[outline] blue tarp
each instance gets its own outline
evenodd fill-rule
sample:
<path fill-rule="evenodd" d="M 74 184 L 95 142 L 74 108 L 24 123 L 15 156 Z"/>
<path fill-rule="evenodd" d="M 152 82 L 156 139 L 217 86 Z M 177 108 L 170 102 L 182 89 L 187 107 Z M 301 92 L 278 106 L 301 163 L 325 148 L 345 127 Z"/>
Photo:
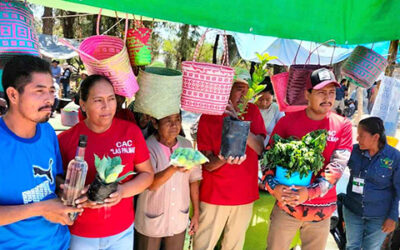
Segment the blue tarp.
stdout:
<path fill-rule="evenodd" d="M 270 61 L 274 64 L 290 66 L 292 64 L 299 46 L 300 48 L 296 60 L 296 64 L 304 64 L 306 61 L 311 51 L 313 51 L 310 60 L 310 64 L 315 64 L 326 65 L 331 63 L 329 62 L 336 63 L 345 60 L 352 52 L 353 48 L 343 48 L 321 45 L 316 51 L 315 49 L 320 45 L 319 43 L 288 39 L 283 39 L 274 37 L 262 36 L 248 34 L 229 32 L 234 38 L 240 55 L 244 60 L 258 62 L 256 52 L 261 54 L 266 52 L 273 56 L 277 56 L 278 60 Z"/>
<path fill-rule="evenodd" d="M 78 56 L 78 53 L 71 49 L 58 42 L 58 37 L 49 35 L 40 34 L 39 37 L 40 49 L 40 53 L 44 56 L 53 59 L 69 59 Z M 79 41 L 72 39 L 65 39 L 67 40 L 76 48 L 78 48 L 80 43 Z"/>

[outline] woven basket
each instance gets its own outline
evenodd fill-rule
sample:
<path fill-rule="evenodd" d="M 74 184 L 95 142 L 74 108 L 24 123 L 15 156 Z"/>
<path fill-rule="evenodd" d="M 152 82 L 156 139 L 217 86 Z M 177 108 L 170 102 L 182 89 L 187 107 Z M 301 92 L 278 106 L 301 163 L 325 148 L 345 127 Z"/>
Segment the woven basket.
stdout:
<path fill-rule="evenodd" d="M 345 63 L 342 67 L 341 72 L 345 77 L 351 79 L 353 83 L 361 87 L 366 88 L 370 88 L 385 69 L 387 67 L 388 63 L 385 58 L 374 51 L 363 46 L 357 46 L 352 53 Z"/>
<path fill-rule="evenodd" d="M 309 104 L 305 97 L 305 90 L 312 88 L 310 76 L 313 71 L 317 69 L 322 68 L 332 69 L 331 66 L 323 66 L 318 63 L 318 65 L 312 64 L 308 64 L 314 51 L 317 51 L 318 55 L 318 61 L 320 61 L 320 57 L 318 52 L 318 48 L 324 44 L 331 41 L 326 42 L 321 44 L 317 46 L 314 50 L 310 50 L 307 58 L 305 64 L 296 64 L 297 57 L 301 44 L 300 43 L 292 64 L 289 69 L 289 77 L 287 87 L 286 97 L 286 101 L 288 105 L 294 105 L 301 106 Z M 332 65 L 333 56 L 334 50 L 331 59 L 331 65 Z"/>
<path fill-rule="evenodd" d="M 16 54 L 28 54 L 36 56 L 40 56 L 39 49 L 39 44 L 38 37 L 35 30 L 34 23 L 34 18 L 32 12 L 26 4 L 20 1 L 2 0 L 0 3 L 0 58 L 10 57 Z"/>
<path fill-rule="evenodd" d="M 149 42 L 150 37 L 153 30 L 145 27 L 138 27 L 140 28 L 129 29 L 127 35 L 127 45 L 129 56 L 130 62 L 132 66 L 143 66 L 151 64 L 151 50 Z"/>
<path fill-rule="evenodd" d="M 147 114 L 157 119 L 161 119 L 172 114 L 178 114 L 180 111 L 180 101 L 182 90 L 182 73 L 178 71 L 166 68 L 152 67 L 147 67 L 145 71 L 141 70 L 138 77 L 140 88 L 135 97 L 134 110 L 136 112 Z"/>
<path fill-rule="evenodd" d="M 64 44 L 69 47 L 78 51 L 83 62 L 89 74 L 99 74 L 107 77 L 112 83 L 116 94 L 130 98 L 138 91 L 139 87 L 129 61 L 129 58 L 126 47 L 126 41 L 119 38 L 105 35 L 99 35 L 99 27 L 101 14 L 100 10 L 97 21 L 97 35 L 89 37 L 82 41 L 78 49 L 74 48 L 69 42 L 64 39 L 58 39 Z M 126 18 L 125 31 L 125 39 L 128 27 L 128 21 Z"/>
<path fill-rule="evenodd" d="M 226 108 L 229 98 L 234 76 L 234 69 L 228 66 L 206 63 L 196 62 L 200 46 L 204 41 L 207 30 L 201 38 L 197 46 L 193 57 L 193 61 L 186 61 L 182 63 L 183 81 L 183 89 L 181 101 L 181 106 L 184 110 L 196 113 L 215 115 L 219 115 L 223 114 Z M 228 56 L 226 35 L 224 37 L 224 43 L 225 47 L 223 59 L 223 64 L 228 64 Z"/>
<path fill-rule="evenodd" d="M 286 102 L 286 98 L 287 88 L 289 77 L 289 72 L 284 72 L 272 76 L 271 78 L 271 82 L 275 93 L 277 102 L 279 107 L 279 110 L 283 112 L 292 112 L 301 110 L 305 109 L 308 105 L 290 105 Z"/>

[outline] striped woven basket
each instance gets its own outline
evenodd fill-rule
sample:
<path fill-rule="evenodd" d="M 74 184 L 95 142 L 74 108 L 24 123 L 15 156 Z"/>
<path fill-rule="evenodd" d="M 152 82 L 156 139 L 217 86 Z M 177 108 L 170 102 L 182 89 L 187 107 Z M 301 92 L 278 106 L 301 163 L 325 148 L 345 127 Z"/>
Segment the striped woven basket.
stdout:
<path fill-rule="evenodd" d="M 0 58 L 4 58 L 19 54 L 28 54 L 36 56 L 40 56 L 39 49 L 39 44 L 38 37 L 35 30 L 34 23 L 34 18 L 32 12 L 29 8 L 26 3 L 13 0 L 2 0 L 0 3 Z"/>
<path fill-rule="evenodd" d="M 352 53 L 343 66 L 342 65 L 341 73 L 352 82 L 361 87 L 366 88 L 370 88 L 374 83 L 377 79 L 384 71 L 388 64 L 387 60 L 385 58 L 374 51 L 363 46 L 357 46 Z"/>

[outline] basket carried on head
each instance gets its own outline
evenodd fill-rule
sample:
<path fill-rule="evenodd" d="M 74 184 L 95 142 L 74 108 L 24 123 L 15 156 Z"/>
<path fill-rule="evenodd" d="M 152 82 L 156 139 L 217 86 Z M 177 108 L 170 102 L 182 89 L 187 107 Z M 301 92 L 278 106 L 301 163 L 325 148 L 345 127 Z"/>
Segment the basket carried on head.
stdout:
<path fill-rule="evenodd" d="M 89 74 L 98 74 L 106 76 L 112 83 L 116 94 L 130 98 L 138 91 L 139 87 L 129 61 L 127 50 L 125 44 L 127 42 L 119 38 L 105 35 L 99 35 L 99 30 L 101 11 L 100 11 L 97 22 L 97 35 L 89 37 L 82 41 L 78 50 L 79 54 Z M 65 40 L 60 39 L 60 41 L 66 45 L 75 49 Z M 125 40 L 128 26 L 128 20 L 126 20 L 125 29 Z"/>
<path fill-rule="evenodd" d="M 145 71 L 140 70 L 138 78 L 140 89 L 135 96 L 134 111 L 137 112 L 147 114 L 157 119 L 161 119 L 170 115 L 179 114 L 180 110 L 180 101 L 182 90 L 182 73 L 176 70 L 166 68 L 154 67 L 146 67 Z"/>
<path fill-rule="evenodd" d="M 330 69 L 333 67 L 328 66 L 324 66 L 320 65 L 320 57 L 318 52 L 318 48 L 325 43 L 318 45 L 312 52 L 310 49 L 309 55 L 306 60 L 305 64 L 296 64 L 296 60 L 301 44 L 300 43 L 292 64 L 289 69 L 289 77 L 287 86 L 286 101 L 288 105 L 307 105 L 308 101 L 306 100 L 304 91 L 311 88 L 311 83 L 310 76 L 313 71 L 322 67 Z M 317 51 L 318 55 L 318 61 L 319 61 L 318 65 L 309 64 L 313 51 Z M 331 66 L 335 50 L 333 50 L 330 64 Z"/>
<path fill-rule="evenodd" d="M 127 33 L 127 37 L 126 39 L 130 62 L 132 66 L 143 66 L 151 64 L 151 50 L 149 42 L 150 36 L 151 38 L 152 29 L 144 27 L 142 21 L 135 21 L 135 28 L 129 29 Z"/>
<path fill-rule="evenodd" d="M 28 54 L 36 56 L 40 56 L 39 49 L 39 44 L 38 37 L 35 30 L 34 23 L 34 18 L 32 12 L 29 8 L 26 3 L 13 0 L 2 0 L 0 3 L 0 58 L 4 58 L 11 57 L 17 54 Z"/>
<path fill-rule="evenodd" d="M 200 48 L 205 39 L 206 31 L 200 39 L 198 43 L 193 57 L 193 61 L 186 61 L 182 62 L 183 82 L 183 89 L 181 101 L 181 106 L 184 110 L 196 113 L 215 115 L 220 115 L 224 113 L 227 104 L 229 100 L 230 93 L 235 73 L 233 68 L 228 66 L 228 56 L 227 39 L 224 34 L 224 44 L 223 65 L 219 65 L 208 63 L 204 63 L 196 62 Z"/>
<path fill-rule="evenodd" d="M 366 88 L 370 88 L 385 69 L 387 67 L 388 63 L 385 58 L 374 51 L 363 46 L 357 46 L 352 53 L 343 66 L 342 65 L 341 73 L 352 82 L 361 87 Z"/>

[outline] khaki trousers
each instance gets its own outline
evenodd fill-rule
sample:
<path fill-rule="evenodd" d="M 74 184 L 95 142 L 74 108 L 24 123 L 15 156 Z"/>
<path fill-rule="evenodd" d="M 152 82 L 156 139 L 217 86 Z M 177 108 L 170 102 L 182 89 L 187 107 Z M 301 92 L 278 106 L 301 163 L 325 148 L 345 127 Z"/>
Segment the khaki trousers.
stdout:
<path fill-rule="evenodd" d="M 223 237 L 221 245 L 223 250 L 242 250 L 244 243 L 246 231 L 251 219 L 253 207 L 253 203 L 242 205 L 231 206 L 215 205 L 209 204 L 204 202 L 200 202 L 200 211 L 199 228 L 194 237 L 193 248 L 195 250 L 213 250 L 223 231 Z"/>
<path fill-rule="evenodd" d="M 301 249 L 304 250 L 324 250 L 326 245 L 330 229 L 330 218 L 317 222 L 308 222 L 299 220 L 289 215 L 285 212 L 275 205 L 271 214 L 270 220 L 271 222 L 269 229 L 267 244 L 267 250 L 285 250 L 290 248 L 290 245 L 298 229 L 300 229 L 300 237 L 302 242 Z"/>

